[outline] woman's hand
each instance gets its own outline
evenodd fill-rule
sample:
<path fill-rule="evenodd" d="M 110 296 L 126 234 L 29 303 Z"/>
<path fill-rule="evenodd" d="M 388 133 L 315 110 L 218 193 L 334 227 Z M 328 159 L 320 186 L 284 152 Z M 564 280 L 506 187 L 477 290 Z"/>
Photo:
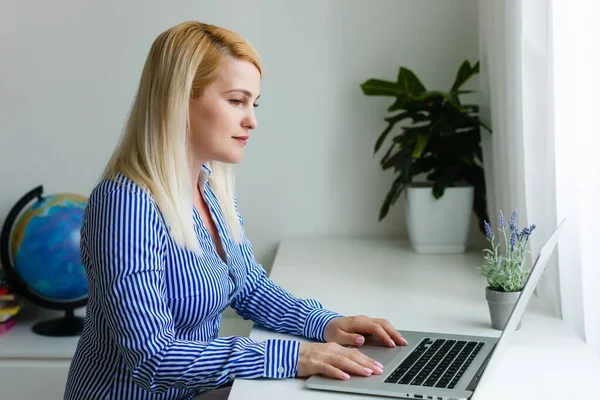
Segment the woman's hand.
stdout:
<path fill-rule="evenodd" d="M 350 378 L 350 374 L 362 376 L 369 376 L 373 374 L 380 374 L 384 367 L 378 362 L 361 353 L 358 349 L 344 347 L 336 343 L 308 343 L 306 344 L 301 344 L 298 365 L 298 377 L 307 377 L 318 374 L 332 378 L 345 380 Z"/>
<path fill-rule="evenodd" d="M 364 335 L 375 335 L 390 347 L 396 347 L 396 345 L 405 345 L 408 343 L 387 320 L 367 317 L 368 316 L 362 316 L 344 317 L 339 317 L 332 320 L 327 326 L 324 333 L 325 340 L 328 342 L 334 342 L 343 345 L 361 346 L 365 341 Z"/>

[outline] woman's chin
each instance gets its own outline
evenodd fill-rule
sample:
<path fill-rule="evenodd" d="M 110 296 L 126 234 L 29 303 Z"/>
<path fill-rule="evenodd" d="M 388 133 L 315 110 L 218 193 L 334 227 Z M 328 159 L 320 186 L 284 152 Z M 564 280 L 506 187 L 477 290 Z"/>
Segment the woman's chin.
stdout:
<path fill-rule="evenodd" d="M 242 151 L 233 151 L 226 154 L 222 154 L 217 161 L 224 163 L 231 164 L 235 164 L 239 163 L 242 159 L 243 153 Z"/>

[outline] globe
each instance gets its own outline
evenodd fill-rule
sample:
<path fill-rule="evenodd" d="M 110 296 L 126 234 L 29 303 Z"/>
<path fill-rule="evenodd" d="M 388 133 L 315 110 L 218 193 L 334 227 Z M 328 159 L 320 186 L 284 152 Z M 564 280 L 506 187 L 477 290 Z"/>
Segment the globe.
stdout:
<path fill-rule="evenodd" d="M 17 291 L 43 307 L 63 310 L 67 311 L 67 317 L 34 326 L 34 331 L 41 334 L 57 336 L 70 335 L 80 333 L 81 321 L 73 316 L 73 309 L 85 305 L 87 301 L 88 286 L 85 271 L 80 258 L 80 233 L 84 212 L 88 198 L 82 195 L 73 193 L 60 193 L 43 196 L 43 187 L 39 186 L 22 197 L 14 206 L 4 224 L 1 237 L 2 259 L 11 285 Z"/>

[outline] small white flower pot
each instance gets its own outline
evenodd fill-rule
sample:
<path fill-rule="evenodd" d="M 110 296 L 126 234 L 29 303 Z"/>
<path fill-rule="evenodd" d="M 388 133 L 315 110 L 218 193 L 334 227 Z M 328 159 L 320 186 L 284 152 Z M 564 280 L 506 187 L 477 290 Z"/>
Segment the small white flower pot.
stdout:
<path fill-rule="evenodd" d="M 432 193 L 432 188 L 430 184 L 420 184 L 414 183 L 407 187 L 405 209 L 408 234 L 412 248 L 418 253 L 463 253 L 466 248 L 472 212 L 474 190 L 472 186 L 449 187 L 445 189 L 443 196 L 436 200 Z"/>

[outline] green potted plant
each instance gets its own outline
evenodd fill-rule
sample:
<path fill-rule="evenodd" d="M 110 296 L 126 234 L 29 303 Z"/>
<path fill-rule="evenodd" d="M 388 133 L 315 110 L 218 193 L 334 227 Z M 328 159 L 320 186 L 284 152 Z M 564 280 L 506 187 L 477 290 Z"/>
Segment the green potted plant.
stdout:
<path fill-rule="evenodd" d="M 370 79 L 359 85 L 366 96 L 388 96 L 396 99 L 386 110 L 393 114 L 385 118 L 387 125 L 376 141 L 373 152 L 378 153 L 396 125 L 401 124 L 401 130 L 389 140 L 389 145 L 380 161 L 383 170 L 393 169 L 396 176 L 381 206 L 379 220 L 383 219 L 406 189 L 405 209 L 409 238 L 413 248 L 420 253 L 448 253 L 461 252 L 465 250 L 472 213 L 476 214 L 479 219 L 479 230 L 484 233 L 484 222 L 487 218 L 486 192 L 481 143 L 481 126 L 491 132 L 479 119 L 479 106 L 475 104 L 462 104 L 460 96 L 472 92 L 460 89 L 470 78 L 479 72 L 479 62 L 472 65 L 466 59 L 460 66 L 455 79 L 449 91 L 429 91 L 409 68 L 400 67 L 397 81 Z M 420 181 L 414 178 L 425 175 Z"/>
<path fill-rule="evenodd" d="M 526 283 L 530 271 L 525 269 L 524 265 L 528 250 L 529 238 L 536 226 L 524 227 L 521 231 L 516 227 L 517 213 L 515 209 L 508 223 L 508 235 L 504 216 L 501 210 L 499 213 L 498 230 L 503 233 L 501 239 L 496 244 L 492 226 L 486 221 L 484 222 L 487 240 L 491 243 L 491 249 L 484 249 L 485 255 L 483 264 L 480 268 L 482 274 L 487 280 L 486 295 L 493 328 L 502 330 L 506 324 L 519 297 Z M 504 243 L 504 255 L 500 249 L 500 242 L 502 238 Z M 517 329 L 521 327 L 520 320 Z"/>

